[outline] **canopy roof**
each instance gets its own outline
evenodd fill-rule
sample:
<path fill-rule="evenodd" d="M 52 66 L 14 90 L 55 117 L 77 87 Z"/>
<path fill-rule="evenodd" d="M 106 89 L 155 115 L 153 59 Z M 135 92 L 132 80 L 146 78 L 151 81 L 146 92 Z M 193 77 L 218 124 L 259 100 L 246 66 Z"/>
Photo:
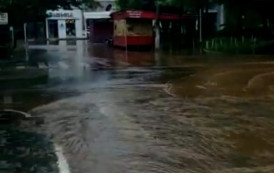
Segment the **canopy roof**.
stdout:
<path fill-rule="evenodd" d="M 148 11 L 130 10 L 121 10 L 123 11 L 119 11 L 111 13 L 111 17 L 115 19 L 126 19 L 130 18 L 143 19 L 156 19 L 156 13 L 152 11 Z M 194 16 L 192 15 L 182 15 L 167 13 L 160 13 L 159 15 L 159 19 L 162 20 L 177 20 L 186 18 L 190 18 Z"/>
<path fill-rule="evenodd" d="M 111 17 L 111 15 L 110 17 L 111 12 L 105 11 L 103 12 L 85 12 L 84 15 L 85 19 L 107 19 Z"/>

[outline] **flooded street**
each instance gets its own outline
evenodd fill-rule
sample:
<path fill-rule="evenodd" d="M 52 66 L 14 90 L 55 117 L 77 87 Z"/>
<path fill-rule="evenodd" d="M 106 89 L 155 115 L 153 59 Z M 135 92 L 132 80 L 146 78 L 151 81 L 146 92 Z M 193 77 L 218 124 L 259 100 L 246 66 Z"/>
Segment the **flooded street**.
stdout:
<path fill-rule="evenodd" d="M 44 123 L 32 126 L 22 125 L 27 131 L 40 133 L 48 137 L 56 144 L 62 147 L 68 166 L 68 172 L 75 173 L 230 173 L 269 173 L 274 172 L 274 66 L 273 57 L 261 56 L 198 55 L 190 55 L 177 52 L 130 52 L 101 45 L 91 45 L 84 41 L 78 41 L 74 43 L 61 42 L 57 45 L 42 46 L 36 45 L 30 46 L 30 63 L 47 71 L 47 81 L 21 88 L 15 86 L 2 89 L 1 94 L 3 98 L 2 108 L 9 108 L 18 109 L 29 112 L 32 116 L 42 118 Z"/>

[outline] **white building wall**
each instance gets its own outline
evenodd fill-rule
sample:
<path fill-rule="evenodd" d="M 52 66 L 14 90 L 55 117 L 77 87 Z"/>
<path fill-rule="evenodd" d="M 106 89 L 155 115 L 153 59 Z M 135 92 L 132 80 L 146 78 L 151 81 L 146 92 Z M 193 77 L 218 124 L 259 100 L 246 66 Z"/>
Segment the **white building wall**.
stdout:
<path fill-rule="evenodd" d="M 48 20 L 46 18 L 45 22 L 46 28 L 46 38 L 49 39 L 49 29 Z"/>
<path fill-rule="evenodd" d="M 217 17 L 216 24 L 216 30 L 219 31 L 223 29 L 224 28 L 225 20 L 225 9 L 223 4 L 221 5 L 215 5 L 211 7 L 208 11 L 210 13 L 216 13 Z M 204 13 L 206 12 L 205 10 Z"/>
<path fill-rule="evenodd" d="M 66 31 L 66 20 L 71 19 L 71 20 L 75 20 L 75 25 L 76 39 L 80 39 L 85 38 L 85 34 L 83 24 L 83 15 L 82 11 L 78 9 L 70 10 L 64 10 L 60 9 L 55 11 L 49 10 L 47 12 L 48 15 L 50 15 L 46 20 L 46 27 L 47 39 L 49 39 L 49 31 L 48 20 L 57 20 L 58 26 L 58 31 L 59 39 L 65 39 L 67 38 Z"/>
<path fill-rule="evenodd" d="M 60 39 L 66 39 L 66 21 L 64 20 L 58 20 L 58 35 Z"/>
<path fill-rule="evenodd" d="M 217 30 L 221 30 L 224 29 L 225 19 L 225 10 L 224 5 L 220 5 L 218 8 L 217 23 Z"/>
<path fill-rule="evenodd" d="M 79 38 L 83 38 L 84 37 L 83 32 L 83 24 L 82 20 L 76 20 L 75 23 L 76 33 L 76 37 Z"/>
<path fill-rule="evenodd" d="M 83 17 L 83 12 L 80 10 L 76 10 L 78 9 L 74 10 L 73 11 L 73 16 L 76 16 L 74 17 L 78 19 L 75 21 L 76 35 L 77 38 L 85 38 L 85 34 L 84 30 L 83 21 L 84 20 Z"/>

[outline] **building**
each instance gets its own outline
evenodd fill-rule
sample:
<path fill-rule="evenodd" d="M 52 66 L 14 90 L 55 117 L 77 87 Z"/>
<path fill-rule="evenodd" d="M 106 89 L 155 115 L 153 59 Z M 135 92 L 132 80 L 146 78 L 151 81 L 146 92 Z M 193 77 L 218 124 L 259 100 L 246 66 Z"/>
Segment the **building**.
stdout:
<path fill-rule="evenodd" d="M 95 9 L 90 10 L 92 11 L 88 11 L 84 12 L 84 17 L 87 28 L 87 35 L 89 39 L 92 43 L 102 43 L 112 38 L 113 30 L 113 22 L 110 16 L 111 13 L 116 10 L 115 4 L 115 0 L 96 0 L 101 4 Z"/>
<path fill-rule="evenodd" d="M 107 38 L 109 34 L 106 34 L 113 31 L 110 29 L 111 23 L 110 18 L 110 14 L 113 10 L 115 6 L 115 0 L 96 0 L 99 2 L 99 6 L 93 9 L 86 9 L 83 11 L 74 7 L 73 10 L 65 10 L 61 9 L 53 11 L 48 9 L 47 13 L 47 17 L 45 22 L 46 24 L 45 28 L 46 28 L 46 40 L 55 39 L 86 39 L 89 35 L 95 36 L 99 36 L 94 40 L 100 40 L 105 39 L 103 38 L 99 38 L 100 36 L 107 35 L 104 37 Z M 96 32 L 91 34 L 91 30 L 92 31 Z M 100 32 L 105 31 L 106 32 Z"/>
<path fill-rule="evenodd" d="M 47 12 L 48 17 L 46 19 L 46 38 L 49 39 L 82 39 L 86 38 L 85 25 L 83 17 L 83 13 L 81 10 L 77 9 L 69 10 L 64 10 L 60 9 L 55 11 L 49 10 Z"/>
<path fill-rule="evenodd" d="M 9 26 L 8 17 L 8 13 L 2 13 L 0 12 L 0 44 L 0 48 L 1 54 L 0 59 L 9 57 L 8 56 L 9 50 L 13 48 L 14 44 L 14 42 L 13 33 L 11 29 L 12 27 Z"/>
<path fill-rule="evenodd" d="M 216 33 L 214 32 L 219 31 L 223 29 L 224 29 L 225 21 L 225 12 L 223 3 L 222 5 L 217 4 L 213 4 L 209 7 L 208 11 L 203 11 L 204 13 L 203 20 L 204 18 L 203 24 L 204 28 L 207 32 L 211 32 Z"/>
<path fill-rule="evenodd" d="M 114 21 L 113 45 L 119 47 L 137 47 L 135 46 L 142 47 L 154 47 L 155 40 L 156 36 L 155 31 L 155 27 L 153 24 L 157 17 L 156 13 L 152 11 L 128 10 L 123 10 L 112 13 L 111 15 Z M 167 28 L 168 32 L 164 32 L 163 35 L 167 35 L 169 37 L 175 37 L 177 42 L 179 36 L 180 38 L 181 25 L 187 26 L 190 22 L 188 21 L 194 21 L 195 17 L 191 15 L 181 15 L 169 13 L 160 13 L 158 16 L 159 21 L 162 26 L 162 32 Z M 178 22 L 181 24 L 177 26 Z M 172 31 L 173 35 L 171 33 Z"/>
<path fill-rule="evenodd" d="M 105 11 L 101 12 L 85 12 L 84 15 L 87 27 L 87 34 L 90 41 L 94 43 L 101 43 L 105 42 L 109 39 L 112 38 L 113 28 L 113 23 L 111 18 L 110 17 L 111 12 Z"/>

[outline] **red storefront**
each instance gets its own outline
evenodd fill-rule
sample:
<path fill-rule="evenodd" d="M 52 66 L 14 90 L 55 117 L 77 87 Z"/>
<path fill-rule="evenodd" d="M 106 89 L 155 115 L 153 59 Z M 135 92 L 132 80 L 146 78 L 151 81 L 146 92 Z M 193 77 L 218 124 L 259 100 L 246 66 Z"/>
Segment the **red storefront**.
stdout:
<path fill-rule="evenodd" d="M 148 11 L 126 10 L 122 10 L 124 11 L 120 11 L 112 13 L 111 16 L 113 18 L 114 22 L 114 27 L 113 42 L 114 46 L 124 47 L 129 46 L 153 46 L 154 44 L 154 33 L 153 22 L 156 18 L 156 16 L 155 12 Z M 160 14 L 159 16 L 159 20 L 179 20 L 183 17 L 182 16 L 174 14 Z"/>

